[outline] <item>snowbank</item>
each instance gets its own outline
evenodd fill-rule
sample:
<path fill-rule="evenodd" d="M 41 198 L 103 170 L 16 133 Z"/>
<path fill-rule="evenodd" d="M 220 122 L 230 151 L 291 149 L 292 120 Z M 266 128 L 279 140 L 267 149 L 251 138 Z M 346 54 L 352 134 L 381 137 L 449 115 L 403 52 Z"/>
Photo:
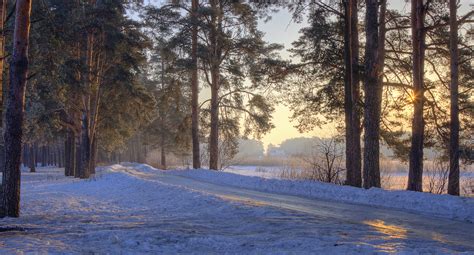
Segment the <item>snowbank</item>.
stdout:
<path fill-rule="evenodd" d="M 400 209 L 418 213 L 474 223 L 474 198 L 459 197 L 407 191 L 390 191 L 374 188 L 367 190 L 346 186 L 340 186 L 331 184 L 316 182 L 273 179 L 262 178 L 208 170 L 177 170 L 170 172 L 173 174 L 217 184 L 227 185 L 274 193 L 301 196 L 320 199 L 388 208 Z M 140 169 L 153 169 L 151 166 L 143 165 L 139 165 Z"/>
<path fill-rule="evenodd" d="M 266 207 L 247 206 L 226 201 L 219 198 L 160 181 L 164 173 L 145 165 L 126 167 L 121 165 L 99 168 L 94 179 L 82 180 L 65 177 L 63 173 L 51 168 L 38 168 L 36 173 L 23 172 L 22 189 L 22 218 L 0 218 L 0 227 L 6 232 L 0 232 L 0 254 L 304 254 L 309 252 L 323 254 L 371 254 L 384 251 L 383 247 L 379 248 L 376 243 L 361 242 L 362 237 L 355 234 L 349 239 L 340 236 L 338 231 L 324 231 L 335 226 L 334 222 L 294 221 L 291 212 L 281 211 Z M 357 233 L 363 231 L 371 233 L 371 227 L 360 225 L 352 228 Z M 419 251 L 416 246 L 397 248 L 401 250 Z M 5 231 L 10 228 L 17 231 Z"/>

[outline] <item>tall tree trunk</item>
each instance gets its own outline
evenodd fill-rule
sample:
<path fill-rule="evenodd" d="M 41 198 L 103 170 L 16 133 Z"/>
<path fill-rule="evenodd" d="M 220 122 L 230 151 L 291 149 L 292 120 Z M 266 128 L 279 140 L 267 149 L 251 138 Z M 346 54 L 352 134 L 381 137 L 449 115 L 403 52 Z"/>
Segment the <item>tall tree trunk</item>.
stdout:
<path fill-rule="evenodd" d="M 161 148 L 161 160 L 160 158 L 161 167 L 164 171 L 165 170 L 167 169 L 166 154 L 166 149 L 163 145 Z"/>
<path fill-rule="evenodd" d="M 97 172 L 95 171 L 97 160 L 97 141 L 96 137 L 93 137 L 93 140 L 91 146 L 91 152 L 90 169 L 90 174 L 94 174 Z"/>
<path fill-rule="evenodd" d="M 458 56 L 458 33 L 457 10 L 457 0 L 449 0 L 450 18 L 450 71 L 451 75 L 450 90 L 450 139 L 449 152 L 450 166 L 449 171 L 448 194 L 460 196 L 460 186 L 459 181 L 460 177 L 459 160 L 460 155 L 459 144 L 459 132 L 460 128 L 458 94 L 458 86 L 459 72 L 458 67 L 459 63 Z"/>
<path fill-rule="evenodd" d="M 0 128 L 3 129 L 4 99 L 6 97 L 4 89 L 3 73 L 4 69 L 4 65 L 6 56 L 5 51 L 5 22 L 7 10 L 7 0 L 2 0 L 0 4 L 0 31 L 1 29 L 0 36 Z M 4 168 L 5 160 L 5 156 L 3 136 L 0 139 L 0 172 L 3 172 Z"/>
<path fill-rule="evenodd" d="M 353 176 L 354 186 L 358 187 L 362 187 L 362 175 L 361 170 L 362 166 L 361 157 L 361 118 L 359 102 L 360 98 L 360 94 L 359 55 L 359 44 L 358 21 L 358 15 L 357 0 L 352 0 L 351 3 L 351 64 L 351 72 L 352 99 L 353 105 L 352 112 L 353 138 L 353 155 L 352 157 L 354 161 L 353 168 Z"/>
<path fill-rule="evenodd" d="M 47 154 L 46 147 L 44 144 L 41 148 L 41 167 L 46 167 L 47 165 Z"/>
<path fill-rule="evenodd" d="M 69 150 L 70 155 L 69 157 L 70 161 L 69 163 L 70 171 L 69 169 L 70 176 L 76 176 L 76 172 L 78 171 L 76 166 L 76 162 L 78 161 L 76 154 L 77 155 L 76 149 L 77 151 L 75 136 L 75 134 L 71 132 L 70 137 L 67 138 L 70 139 L 69 145 L 70 147 L 70 152 Z"/>
<path fill-rule="evenodd" d="M 4 32 L 5 28 L 5 22 L 7 11 L 7 0 L 2 0 L 0 3 L 0 56 L 0 85 L 3 84 L 3 73 L 6 54 L 5 53 L 5 35 L 6 33 Z M 3 96 L 4 91 L 3 90 L 3 86 L 0 86 L 0 95 L 2 95 L 0 98 L 0 105 L 3 106 Z M 3 114 L 3 107 L 1 108 L 0 121 Z"/>
<path fill-rule="evenodd" d="M 58 146 L 58 152 L 59 162 L 59 166 L 60 168 L 64 168 L 65 166 L 65 160 L 64 155 L 65 157 L 64 150 L 65 150 L 64 143 L 62 145 L 61 142 Z"/>
<path fill-rule="evenodd" d="M 82 167 L 82 163 L 81 156 L 82 156 L 81 149 L 82 148 L 81 143 L 81 137 L 83 137 L 79 134 L 77 135 L 76 135 L 74 139 L 75 153 L 75 166 L 74 177 L 76 178 L 80 178 L 80 175 Z"/>
<path fill-rule="evenodd" d="M 209 168 L 213 170 L 218 170 L 218 157 L 219 153 L 218 149 L 219 131 L 219 110 L 218 93 L 218 89 L 214 86 L 218 86 L 215 84 L 211 89 L 211 121 L 210 125 L 211 129 L 210 133 L 209 152 L 210 155 Z M 217 79 L 218 74 L 213 74 L 213 80 L 217 83 L 218 77 Z"/>
<path fill-rule="evenodd" d="M 193 65 L 191 81 L 191 86 L 192 98 L 191 102 L 192 106 L 192 136 L 193 168 L 196 169 L 201 168 L 200 150 L 199 133 L 199 108 L 198 104 L 199 96 L 198 64 L 197 50 L 198 38 L 198 8 L 199 4 L 198 0 L 192 0 L 192 16 L 193 20 L 192 29 L 192 59 Z"/>
<path fill-rule="evenodd" d="M 21 177 L 20 170 L 22 142 L 22 138 L 23 134 L 22 129 L 24 117 L 24 103 L 29 61 L 28 56 L 29 37 L 30 27 L 31 0 L 16 0 L 16 7 L 15 26 L 13 40 L 13 51 L 10 70 L 10 83 L 6 109 L 6 114 L 4 135 L 5 147 L 5 167 L 3 175 L 3 211 L 6 216 L 13 217 L 19 217 L 20 213 L 20 182 Z"/>
<path fill-rule="evenodd" d="M 80 156 L 81 162 L 79 171 L 80 173 L 79 174 L 81 179 L 86 179 L 90 177 L 90 162 L 91 156 L 90 149 L 90 144 L 89 129 L 88 127 L 89 125 L 87 113 L 84 112 L 82 117 L 81 138 L 81 144 L 80 142 L 81 147 L 80 150 L 81 154 L 81 158 Z"/>
<path fill-rule="evenodd" d="M 64 144 L 65 150 L 64 149 L 65 166 L 65 176 L 72 176 L 71 165 L 71 144 L 70 133 L 69 129 L 66 133 L 65 146 Z"/>
<path fill-rule="evenodd" d="M 344 44 L 345 66 L 345 103 L 346 145 L 346 184 L 354 186 L 361 187 L 362 183 L 361 170 L 361 150 L 360 139 L 361 135 L 360 116 L 358 105 L 360 94 L 359 59 L 358 21 L 358 15 L 357 0 L 345 0 L 344 5 L 345 14 L 344 21 Z"/>
<path fill-rule="evenodd" d="M 52 166 L 53 164 L 51 149 L 51 145 L 48 143 L 46 146 L 46 156 L 47 166 Z"/>
<path fill-rule="evenodd" d="M 54 144 L 50 147 L 51 159 L 51 161 L 53 166 L 58 167 L 59 165 L 58 163 L 57 146 L 58 145 Z"/>
<path fill-rule="evenodd" d="M 37 147 L 36 143 L 32 143 L 29 148 L 30 152 L 29 159 L 29 164 L 30 172 L 36 172 L 36 147 Z"/>
<path fill-rule="evenodd" d="M 425 34 L 424 19 L 426 11 L 422 0 L 411 0 L 411 6 L 412 43 L 413 51 L 413 96 L 414 112 L 412 124 L 412 132 L 411 147 L 409 159 L 409 175 L 407 189 L 414 191 L 422 191 L 423 161 L 424 125 L 423 106 L 424 108 L 424 69 L 425 47 Z"/>
<path fill-rule="evenodd" d="M 222 23 L 221 11 L 218 6 L 219 2 L 218 0 L 211 0 L 210 3 L 214 13 L 211 18 L 211 23 L 212 23 L 210 35 L 210 40 L 212 43 L 212 57 L 210 70 L 211 76 L 211 91 L 210 128 L 209 151 L 209 168 L 213 170 L 218 170 L 219 154 L 219 100 L 220 74 L 220 59 L 221 55 L 220 42 L 220 36 Z"/>
<path fill-rule="evenodd" d="M 28 144 L 23 144 L 22 149 L 23 153 L 22 151 L 22 165 L 26 167 L 27 165 L 28 167 L 29 157 L 29 149 L 30 145 Z"/>
<path fill-rule="evenodd" d="M 381 109 L 383 86 L 382 80 L 385 50 L 385 23 L 386 1 L 382 0 L 380 3 L 380 13 L 379 10 L 379 0 L 366 0 L 366 38 L 365 61 L 365 76 L 364 89 L 365 93 L 364 114 L 364 188 L 381 187 L 380 176 L 380 165 L 379 160 L 380 148 L 379 150 Z"/>

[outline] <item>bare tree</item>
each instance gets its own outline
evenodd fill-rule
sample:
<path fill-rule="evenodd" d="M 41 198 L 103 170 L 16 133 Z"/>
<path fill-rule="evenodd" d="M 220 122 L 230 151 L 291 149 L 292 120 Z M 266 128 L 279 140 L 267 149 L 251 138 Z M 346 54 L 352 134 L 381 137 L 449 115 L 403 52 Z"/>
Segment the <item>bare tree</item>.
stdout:
<path fill-rule="evenodd" d="M 438 160 L 431 166 L 431 167 L 427 169 L 427 174 L 428 184 L 427 188 L 429 193 L 440 194 L 442 194 L 446 192 L 447 181 L 448 177 L 449 169 L 449 165 L 442 161 Z"/>
<path fill-rule="evenodd" d="M 329 138 L 331 139 L 318 141 L 315 145 L 312 151 L 311 155 L 303 157 L 303 159 L 308 165 L 309 169 L 308 173 L 309 173 L 308 179 L 320 181 L 329 183 L 342 184 L 343 180 L 344 168 L 342 168 L 343 152 L 342 148 L 335 138 Z"/>

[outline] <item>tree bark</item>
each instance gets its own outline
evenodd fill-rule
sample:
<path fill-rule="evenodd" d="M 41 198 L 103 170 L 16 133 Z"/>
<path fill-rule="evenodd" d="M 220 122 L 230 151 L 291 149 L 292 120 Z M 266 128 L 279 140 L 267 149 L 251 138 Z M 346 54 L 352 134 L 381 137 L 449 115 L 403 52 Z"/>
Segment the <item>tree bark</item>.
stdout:
<path fill-rule="evenodd" d="M 89 165 L 90 170 L 90 174 L 95 175 L 96 171 L 95 171 L 97 160 L 97 141 L 96 137 L 93 137 L 93 140 L 91 146 L 91 152 L 90 167 Z"/>
<path fill-rule="evenodd" d="M 6 97 L 4 89 L 3 73 L 4 69 L 4 65 L 6 56 L 5 51 L 5 21 L 7 10 L 7 0 L 2 0 L 0 4 L 0 31 L 1 29 L 0 36 L 0 128 L 3 129 L 4 99 Z M 3 172 L 4 168 L 5 161 L 4 152 L 4 146 L 3 135 L 0 142 L 0 172 Z"/>
<path fill-rule="evenodd" d="M 3 117 L 3 108 L 4 100 L 3 79 L 3 74 L 5 59 L 5 34 L 4 29 L 5 31 L 5 26 L 4 26 L 7 10 L 7 0 L 2 0 L 0 4 L 0 58 L 0 110 L 0 127 L 2 127 L 3 123 L 2 121 Z M 3 154 L 0 156 L 3 157 Z"/>
<path fill-rule="evenodd" d="M 459 159 L 460 155 L 459 144 L 459 136 L 460 124 L 459 117 L 458 88 L 459 72 L 458 67 L 459 63 L 458 56 L 458 34 L 457 11 L 457 0 L 449 0 L 450 18 L 450 73 L 451 77 L 450 88 L 450 133 L 449 156 L 450 162 L 448 188 L 448 194 L 459 196 L 460 194 L 460 178 Z"/>
<path fill-rule="evenodd" d="M 83 112 L 82 120 L 81 135 L 81 139 L 80 148 L 81 158 L 80 156 L 81 162 L 79 172 L 79 177 L 82 179 L 86 179 L 90 177 L 90 162 L 91 158 L 90 147 L 89 126 L 88 117 L 86 112 Z"/>
<path fill-rule="evenodd" d="M 359 58 L 358 22 L 358 15 L 357 0 L 345 0 L 344 5 L 345 14 L 344 21 L 344 44 L 345 66 L 345 105 L 346 143 L 346 184 L 358 187 L 362 187 L 361 166 L 361 149 L 360 140 L 361 134 L 360 119 L 360 115 L 358 107 L 358 103 L 360 96 Z"/>
<path fill-rule="evenodd" d="M 76 135 L 74 139 L 75 153 L 75 166 L 74 177 L 76 178 L 80 178 L 80 174 L 82 166 L 81 167 L 82 162 L 81 157 L 82 156 L 81 149 L 81 135 L 79 134 L 80 135 Z"/>
<path fill-rule="evenodd" d="M 57 167 L 59 166 L 58 161 L 57 149 L 57 145 L 55 144 L 54 144 L 50 147 L 51 161 L 51 165 Z"/>
<path fill-rule="evenodd" d="M 209 168 L 213 170 L 218 170 L 219 154 L 219 99 L 220 77 L 220 63 L 221 59 L 220 34 L 222 31 L 222 13 L 218 6 L 219 2 L 218 0 L 210 0 L 211 6 L 214 13 L 211 18 L 211 23 L 212 23 L 210 35 L 210 40 L 212 43 L 212 55 L 210 71 L 211 75 L 211 91 L 210 128 L 209 151 Z"/>
<path fill-rule="evenodd" d="M 213 170 L 218 170 L 218 157 L 219 153 L 218 149 L 219 131 L 219 112 L 218 91 L 217 86 L 219 78 L 216 77 L 219 75 L 215 70 L 212 75 L 213 79 L 213 85 L 211 89 L 211 121 L 210 126 L 211 130 L 210 132 L 209 153 L 210 155 L 209 168 Z"/>
<path fill-rule="evenodd" d="M 41 148 L 41 167 L 46 167 L 47 165 L 47 158 L 46 147 L 44 144 Z"/>
<path fill-rule="evenodd" d="M 21 161 L 23 166 L 28 166 L 29 158 L 29 149 L 30 145 L 28 144 L 23 144 L 22 149 L 23 153 L 22 151 L 22 161 Z"/>
<path fill-rule="evenodd" d="M 425 48 L 425 34 L 424 19 L 426 11 L 422 0 L 411 0 L 411 6 L 412 44 L 413 50 L 412 54 L 413 62 L 413 97 L 414 111 L 412 125 L 412 131 L 411 146 L 409 160 L 409 175 L 407 189 L 409 190 L 422 192 L 423 188 L 422 186 L 423 166 L 424 120 L 423 112 L 424 104 L 424 70 Z"/>
<path fill-rule="evenodd" d="M 198 38 L 198 8 L 199 4 L 198 0 L 192 0 L 192 60 L 193 64 L 191 82 L 191 86 L 192 98 L 191 102 L 192 106 L 192 141 L 193 163 L 193 168 L 197 169 L 201 168 L 200 150 L 199 133 L 199 108 L 198 104 L 199 96 L 198 64 L 197 50 Z"/>
<path fill-rule="evenodd" d="M 30 172 L 36 172 L 36 143 L 34 143 L 30 145 L 29 150 L 30 150 L 29 157 L 29 164 Z"/>
<path fill-rule="evenodd" d="M 164 146 L 161 146 L 161 167 L 164 171 L 165 170 L 167 169 L 166 156 L 166 150 Z"/>
<path fill-rule="evenodd" d="M 58 146 L 58 152 L 59 162 L 59 166 L 60 168 L 64 168 L 65 166 L 65 160 L 64 155 L 65 157 L 64 150 L 65 150 L 64 143 L 62 145 L 61 142 Z"/>
<path fill-rule="evenodd" d="M 69 129 L 66 133 L 65 146 L 64 144 L 65 150 L 64 149 L 65 167 L 65 176 L 70 176 L 72 175 L 71 166 L 71 141 L 69 131 Z"/>
<path fill-rule="evenodd" d="M 365 61 L 365 76 L 364 89 L 365 93 L 364 114 L 364 173 L 364 188 L 381 187 L 380 176 L 380 164 L 379 160 L 380 150 L 379 145 L 380 131 L 381 108 L 383 87 L 382 83 L 385 49 L 385 23 L 386 1 L 382 0 L 380 3 L 380 13 L 379 10 L 379 0 L 366 0 L 366 38 Z"/>
<path fill-rule="evenodd" d="M 31 0 L 16 0 L 16 7 L 15 26 L 13 40 L 13 51 L 10 70 L 10 80 L 9 91 L 7 101 L 4 136 L 5 146 L 5 167 L 3 175 L 3 211 L 6 216 L 13 217 L 19 217 L 20 213 L 20 190 L 21 176 L 20 169 L 22 146 L 22 138 L 23 134 L 22 129 L 24 118 L 24 111 L 25 91 L 27 79 L 29 62 L 28 55 L 30 24 L 31 4 Z"/>

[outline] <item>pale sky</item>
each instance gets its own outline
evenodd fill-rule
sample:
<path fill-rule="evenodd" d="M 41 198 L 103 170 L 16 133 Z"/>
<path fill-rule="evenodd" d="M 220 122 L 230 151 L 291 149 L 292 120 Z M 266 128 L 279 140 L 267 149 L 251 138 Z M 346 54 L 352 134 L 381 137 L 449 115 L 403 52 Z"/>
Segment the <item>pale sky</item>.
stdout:
<path fill-rule="evenodd" d="M 281 11 L 272 15 L 272 19 L 266 23 L 262 22 L 259 23 L 259 29 L 265 33 L 265 40 L 268 42 L 281 44 L 285 46 L 285 50 L 281 54 L 283 58 L 289 59 L 291 57 L 286 50 L 291 48 L 291 43 L 299 37 L 299 30 L 307 25 L 306 19 L 300 24 L 293 21 L 291 15 L 285 10 L 281 10 Z M 283 141 L 290 138 L 305 136 L 305 137 L 318 136 L 323 136 L 317 131 L 309 133 L 301 133 L 294 127 L 295 123 L 290 122 L 290 117 L 292 114 L 291 110 L 287 107 L 283 105 L 277 105 L 272 119 L 275 127 L 272 131 L 263 137 L 262 141 L 266 149 L 269 144 L 279 145 Z"/>

